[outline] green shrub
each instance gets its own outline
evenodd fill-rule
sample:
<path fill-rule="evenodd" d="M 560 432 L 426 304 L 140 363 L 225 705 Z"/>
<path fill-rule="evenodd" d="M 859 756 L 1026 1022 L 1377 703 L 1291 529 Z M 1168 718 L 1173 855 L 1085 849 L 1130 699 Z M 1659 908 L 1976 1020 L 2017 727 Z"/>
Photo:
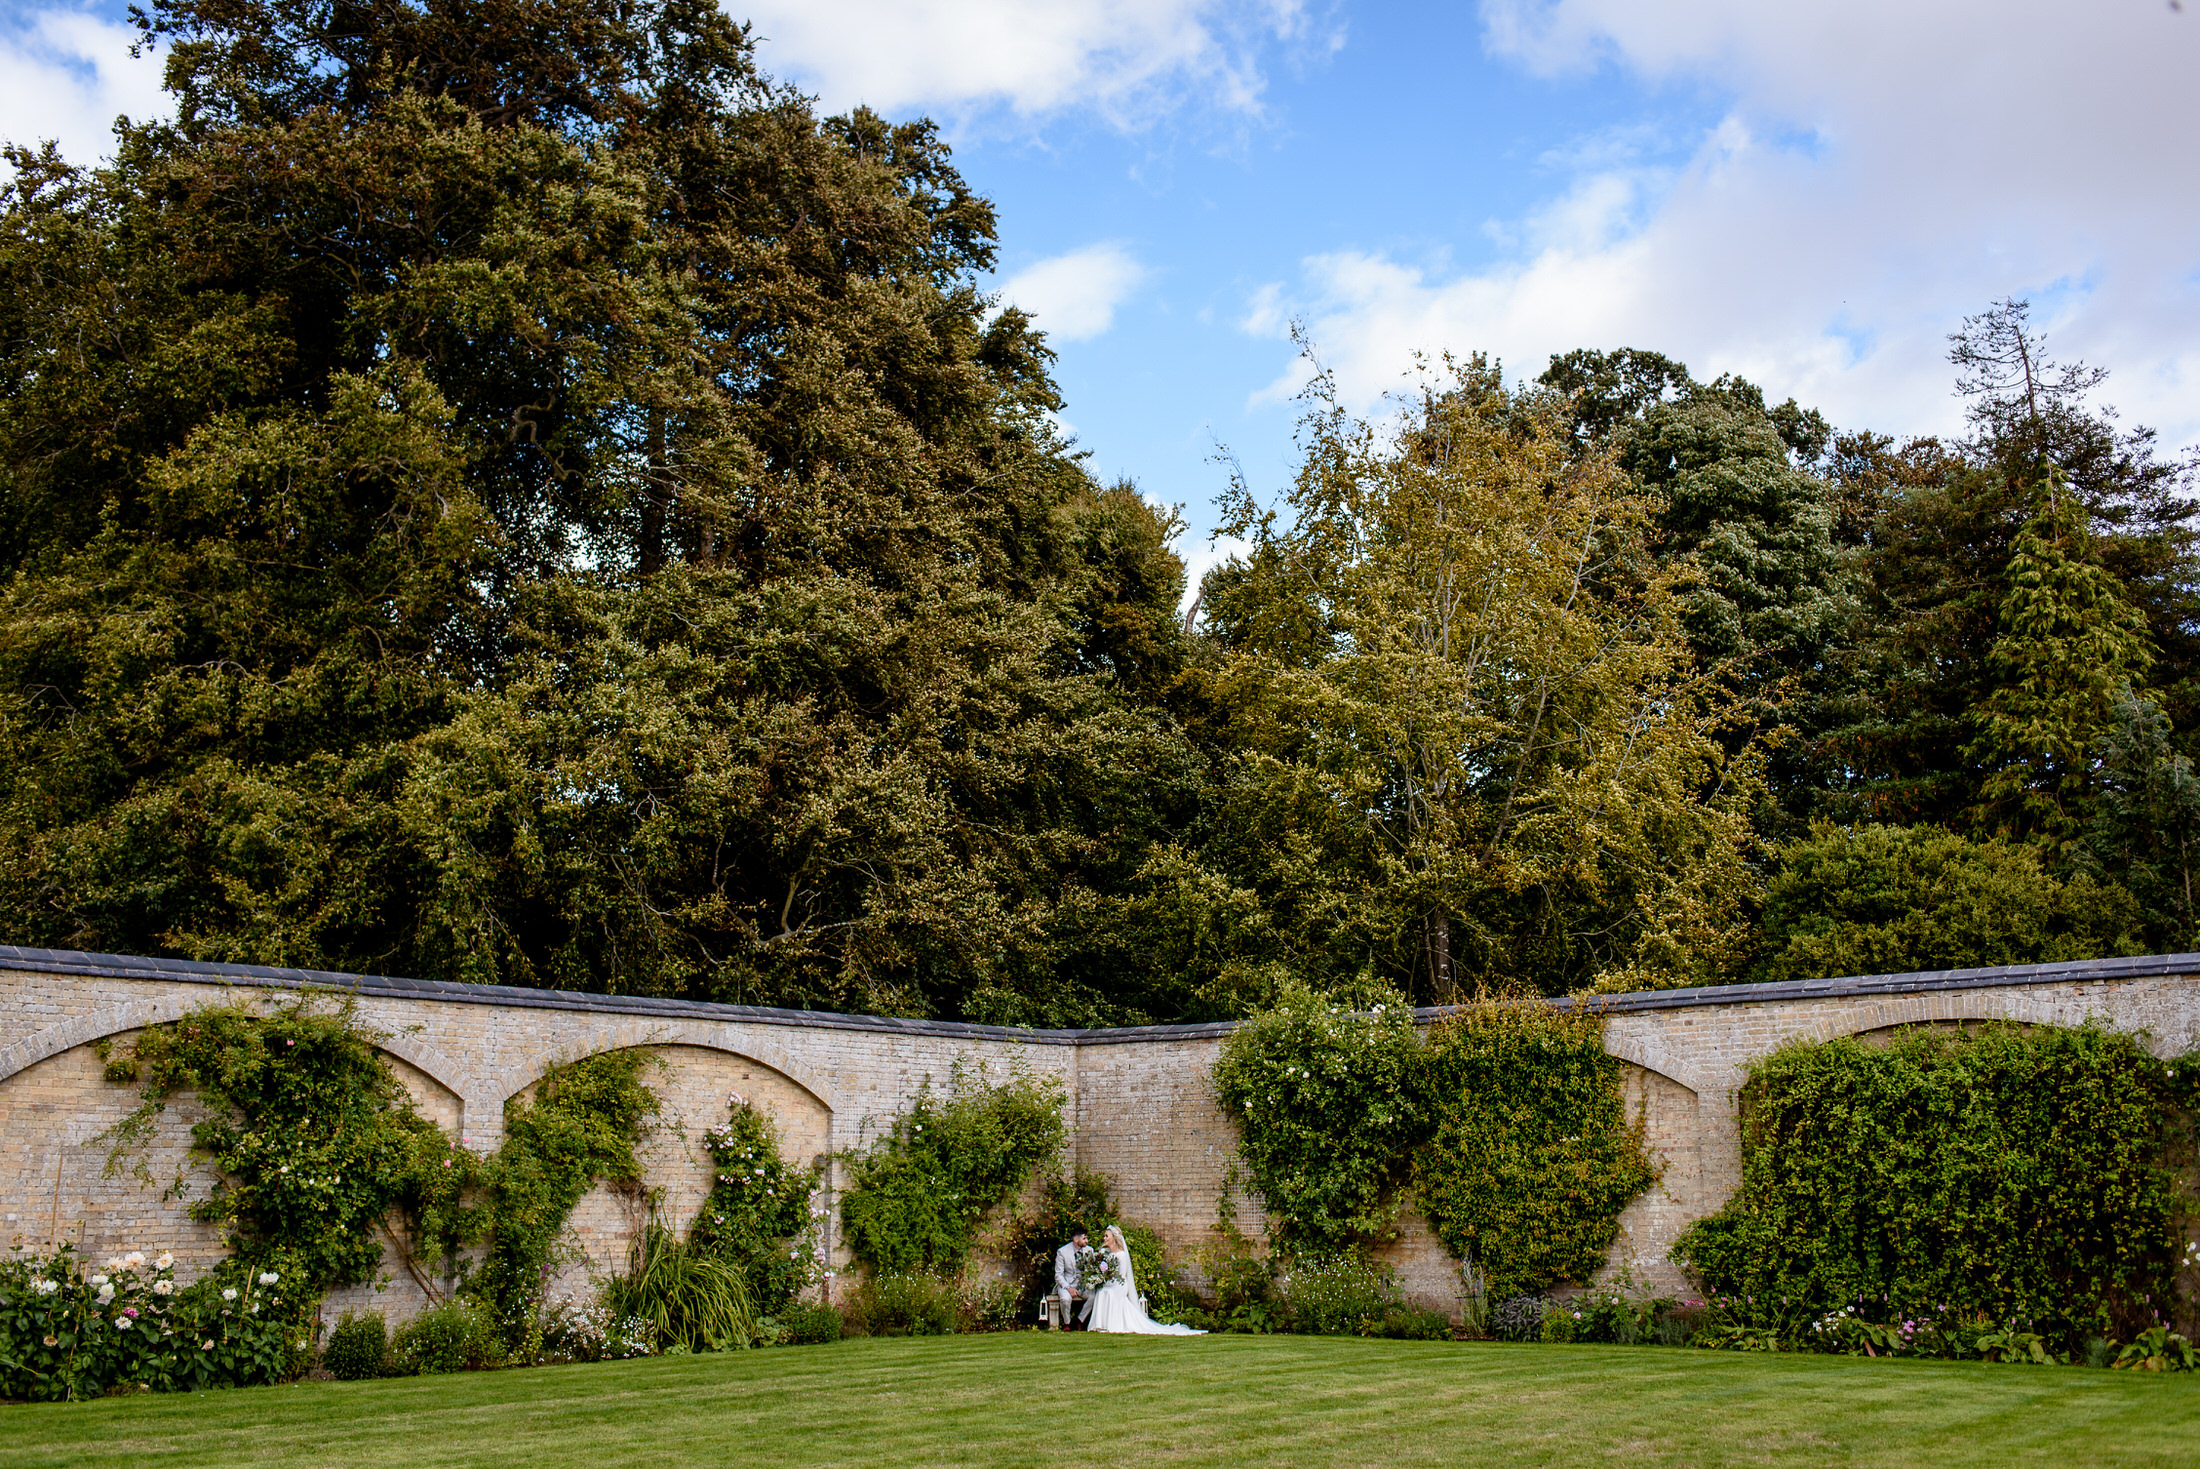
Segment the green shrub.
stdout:
<path fill-rule="evenodd" d="M 394 1375 L 435 1374 L 502 1366 L 507 1358 L 494 1307 L 474 1296 L 459 1296 L 425 1311 L 398 1329 L 390 1341 L 388 1360 Z"/>
<path fill-rule="evenodd" d="M 970 1332 L 1000 1332 L 1016 1329 L 1022 1322 L 1022 1291 L 1019 1283 L 1011 1277 L 991 1280 L 965 1281 L 957 1291 L 958 1321 L 959 1329 Z"/>
<path fill-rule="evenodd" d="M 1282 1253 L 1320 1256 L 1363 1249 L 1396 1238 L 1394 1190 L 1402 1178 L 1408 1151 L 1421 1134 L 1420 1049 L 1409 1010 L 1401 1006 L 1364 1014 L 1349 1013 L 1302 988 L 1287 994 L 1278 1007 L 1243 1023 L 1225 1041 L 1213 1072 L 1218 1101 L 1241 1130 L 1240 1150 L 1267 1211 L 1272 1239 Z"/>
<path fill-rule="evenodd" d="M 542 1316 L 543 1354 L 546 1359 L 587 1362 L 628 1359 L 656 1355 L 659 1349 L 653 1324 L 641 1317 L 616 1317 L 599 1299 L 589 1302 L 560 1301 L 547 1308 Z"/>
<path fill-rule="evenodd" d="M 1839 828 L 1821 825 L 1808 837 L 1780 849 L 1781 867 L 1768 884 L 1763 930 L 1767 957 L 1763 978 L 1786 979 L 1935 970 L 2102 957 L 2143 952 L 2140 907 L 2124 888 L 2080 875 L 2064 883 L 2044 869 L 2037 849 L 1997 839 L 1978 843 L 1936 826 Z"/>
<path fill-rule="evenodd" d="M 1646 1344 L 1678 1344 L 1686 1339 L 1685 1327 L 1674 1326 L 1677 1301 L 1640 1294 L 1625 1278 L 1617 1284 L 1587 1290 L 1569 1299 L 1549 1302 L 1542 1316 L 1542 1337 L 1545 1341 L 1631 1345 Z"/>
<path fill-rule="evenodd" d="M 1360 1258 L 1350 1255 L 1294 1262 L 1277 1280 L 1277 1290 L 1286 1311 L 1290 1330 L 1296 1334 L 1342 1336 L 1368 1335 L 1402 1305 L 1391 1271 Z"/>
<path fill-rule="evenodd" d="M 606 1308 L 616 1320 L 638 1319 L 647 1323 L 660 1349 L 698 1351 L 748 1348 L 757 1336 L 759 1319 L 740 1268 L 705 1247 L 683 1242 L 653 1219 L 631 1247 L 628 1271 L 605 1280 L 601 1295 Z"/>
<path fill-rule="evenodd" d="M 1374 1337 L 1402 1340 L 1450 1340 L 1454 1335 L 1450 1318 L 1438 1310 L 1400 1305 L 1389 1310 L 1378 1320 L 1373 1321 L 1363 1334 Z"/>
<path fill-rule="evenodd" d="M 843 1338 L 844 1324 L 841 1313 L 829 1306 L 817 1303 L 797 1301 L 782 1309 L 779 1319 L 787 1334 L 786 1339 L 789 1345 L 818 1344 L 836 1342 Z"/>
<path fill-rule="evenodd" d="M 80 1400 L 135 1385 L 158 1391 L 197 1390 L 288 1381 L 310 1366 L 316 1296 L 291 1284 L 282 1269 L 251 1270 L 232 1259 L 190 1286 L 177 1287 L 168 1255 L 149 1261 L 138 1251 L 92 1265 L 66 1244 L 50 1255 L 15 1247 L 0 1268 L 0 1398 L 39 1401 Z"/>
<path fill-rule="evenodd" d="M 1843 1351 L 1864 1325 L 1898 1333 L 1907 1353 L 1974 1356 L 1978 1335 L 2013 1330 L 2042 1334 L 2058 1353 L 2082 1352 L 2089 1336 L 2128 1339 L 2171 1312 L 2184 1190 L 2164 1159 L 2200 1091 L 2200 1066 L 2155 1060 L 2133 1038 L 2088 1025 L 2077 1029 L 1990 1029 L 1972 1036 L 1914 1031 L 1883 1047 L 1853 1038 L 1787 1045 L 1752 1065 L 1743 1091 L 1742 1180 L 1727 1206 L 1685 1232 L 1673 1252 L 1714 1290 L 1733 1331 L 1773 1335 L 1792 1345 Z M 1825 1320 L 1863 1323 L 1834 1333 L 1814 1329 Z"/>
<path fill-rule="evenodd" d="M 1558 1283 L 1587 1281 L 1602 1264 L 1617 1233 L 1621 1210 L 1658 1177 L 1643 1147 L 1641 1122 L 1625 1116 L 1621 1062 L 1605 1052 L 1602 1017 L 1532 1002 L 1478 1004 L 1433 1029 L 1427 1041 L 1427 1095 L 1434 1133 L 1415 1157 L 1414 1189 L 1436 1235 L 1454 1256 L 1477 1266 L 1492 1299 L 1541 1292 Z"/>
<path fill-rule="evenodd" d="M 1257 1250 L 1250 1239 L 1239 1231 L 1227 1210 L 1210 1244 L 1201 1251 L 1201 1261 L 1209 1276 L 1215 1300 L 1205 1322 L 1211 1330 L 1259 1335 L 1284 1329 L 1288 1310 L 1277 1292 L 1278 1265 L 1274 1258 Z"/>
<path fill-rule="evenodd" d="M 713 1164 L 713 1186 L 690 1231 L 691 1244 L 730 1261 L 741 1273 L 757 1311 L 776 1314 L 803 1286 L 811 1284 L 818 1267 L 812 1227 L 812 1197 L 819 1183 L 818 1168 L 793 1166 L 783 1156 L 778 1129 L 771 1119 L 743 1100 L 732 1101 L 727 1124 L 706 1129 L 701 1140 Z"/>
<path fill-rule="evenodd" d="M 389 1339 L 384 1319 L 380 1313 L 357 1314 L 347 1310 L 332 1331 L 322 1354 L 322 1367 L 339 1380 L 361 1380 L 382 1376 L 388 1369 Z"/>
<path fill-rule="evenodd" d="M 1061 1082 L 1018 1069 L 997 1085 L 957 1064 L 944 1098 L 926 1083 L 911 1110 L 869 1149 L 850 1159 L 850 1184 L 841 1201 L 845 1244 L 872 1272 L 955 1274 L 961 1269 L 986 1213 L 1015 1199 L 1039 1170 L 1057 1157 L 1064 1136 Z"/>
<path fill-rule="evenodd" d="M 852 1294 L 845 1311 L 846 1334 L 857 1336 L 924 1336 L 953 1334 L 958 1324 L 959 1310 L 955 1286 L 935 1276 L 887 1272 L 869 1278 Z"/>

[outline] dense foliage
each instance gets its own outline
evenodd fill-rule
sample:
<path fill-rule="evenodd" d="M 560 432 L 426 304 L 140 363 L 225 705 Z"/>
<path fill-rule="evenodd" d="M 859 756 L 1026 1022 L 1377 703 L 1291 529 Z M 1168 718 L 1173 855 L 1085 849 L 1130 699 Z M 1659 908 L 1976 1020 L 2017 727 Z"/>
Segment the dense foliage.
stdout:
<path fill-rule="evenodd" d="M 1618 1231 L 1618 1214 L 1659 1177 L 1644 1150 L 1641 1119 L 1627 1116 L 1620 1061 L 1606 1052 L 1601 1017 L 1530 1003 L 1473 1006 L 1431 1032 L 1425 1065 L 1431 1136 L 1414 1158 L 1413 1190 L 1434 1231 L 1454 1257 L 1473 1264 L 1489 1297 L 1500 1300 L 1563 1282 L 1586 1283 L 1598 1272 Z"/>
<path fill-rule="evenodd" d="M 2081 872 L 2059 880 L 2034 847 L 1996 838 L 1979 842 L 1938 827 L 1822 826 L 1780 849 L 1781 866 L 1768 885 L 1763 925 L 1765 976 L 1779 979 L 1906 972 L 2090 958 L 2142 952 L 2140 908 L 2125 888 Z"/>
<path fill-rule="evenodd" d="M 138 1250 L 93 1266 L 65 1243 L 50 1254 L 29 1253 L 19 1243 L 0 1267 L 0 1398 L 15 1401 L 75 1401 L 119 1390 L 193 1391 L 291 1380 L 312 1364 L 316 1292 L 276 1271 L 255 1269 L 232 1258 L 190 1285 L 178 1286 L 170 1255 L 149 1260 Z"/>
<path fill-rule="evenodd" d="M 1482 1293 L 1495 1299 L 1589 1280 L 1604 1260 L 1623 1208 L 1658 1177 L 1643 1148 L 1641 1122 L 1625 1113 L 1620 1062 L 1604 1051 L 1602 1018 L 1537 1002 L 1483 1001 L 1463 1008 L 1422 1038 L 1407 1011 L 1347 1012 L 1303 991 L 1231 1033 L 1214 1068 L 1218 1102 L 1238 1126 L 1248 1182 L 1263 1200 L 1271 1243 L 1295 1267 L 1360 1258 L 1393 1239 L 1406 1185 L 1450 1254 L 1479 1276 Z"/>
<path fill-rule="evenodd" d="M 2077 1351 L 2089 1337 L 2129 1339 L 2172 1312 L 2184 1217 L 2191 1208 L 2189 1112 L 2200 1095 L 2200 1069 L 2189 1059 L 2164 1065 L 2129 1037 L 2089 1026 L 2077 1029 L 1994 1029 L 1970 1036 L 1914 1031 L 1883 1046 L 1858 1038 L 1788 1045 L 1753 1066 L 1744 1091 L 1743 1181 L 1725 1209 L 1690 1228 L 1675 1250 L 1719 1294 L 1750 1303 L 1748 1325 L 1777 1339 L 1876 1328 L 1912 1338 L 1925 1329 L 1959 1342 L 1999 1325 L 2047 1339 L 2050 1351 Z"/>
<path fill-rule="evenodd" d="M 1037 1173 L 1058 1158 L 1064 1136 L 1062 1087 L 1057 1079 L 1017 1070 L 995 1083 L 981 1071 L 957 1067 L 944 1091 L 925 1084 L 913 1105 L 865 1150 L 851 1157 L 840 1202 L 843 1242 L 855 1258 L 877 1274 L 958 1273 L 986 1216 L 1019 1197 Z"/>
<path fill-rule="evenodd" d="M 310 1358 L 310 1321 L 321 1290 L 372 1280 L 387 1243 L 432 1299 L 461 1295 L 496 1326 L 498 1356 L 539 1350 L 545 1286 L 561 1264 L 566 1221 L 583 1194 L 599 1181 L 640 1189 L 636 1146 L 659 1102 L 643 1077 L 656 1061 L 644 1050 L 613 1051 L 550 1069 L 525 1095 L 506 1105 L 506 1138 L 495 1154 L 477 1155 L 418 1114 L 346 998 L 331 1005 L 309 994 L 262 1010 L 244 1003 L 204 1007 L 176 1022 L 149 1028 L 107 1054 L 107 1081 L 140 1088 L 140 1103 L 109 1135 L 111 1169 L 139 1154 L 138 1173 L 149 1183 L 141 1151 L 166 1108 L 186 1100 L 193 1106 L 192 1153 L 215 1174 L 208 1193 L 190 1204 L 193 1218 L 223 1226 L 232 1256 L 217 1273 L 268 1285 L 283 1280 Z M 266 1380 L 230 1363 L 190 1371 L 223 1382 Z M 176 1298 L 195 1300 L 203 1280 Z"/>
<path fill-rule="evenodd" d="M 105 1073 L 110 1084 L 139 1086 L 140 1105 L 114 1130 L 111 1169 L 148 1141 L 154 1123 L 174 1101 L 194 1102 L 192 1148 L 215 1173 L 207 1196 L 191 1201 L 191 1217 L 223 1228 L 228 1247 L 247 1265 L 280 1257 L 313 1291 L 367 1282 L 383 1260 L 378 1227 L 389 1212 L 415 1196 L 452 1150 L 438 1127 L 419 1115 L 346 1001 L 332 1006 L 301 996 L 264 1013 L 248 1004 L 204 1007 L 179 1022 L 146 1029 L 108 1052 Z"/>
<path fill-rule="evenodd" d="M 1968 433 L 1900 442 L 1645 350 L 1567 352 L 1524 385 L 1479 356 L 1446 361 L 1393 416 L 1356 417 L 1315 371 L 1290 484 L 1225 488 L 1221 522 L 1248 547 L 1209 573 L 1187 614 L 1176 514 L 1093 478 L 1058 429 L 1050 349 L 1027 317 L 987 296 L 997 222 L 930 122 L 818 112 L 758 70 L 749 31 L 700 0 L 593 7 L 520 0 L 328 7 L 318 0 L 156 0 L 137 14 L 144 44 L 165 53 L 174 121 L 123 123 L 105 166 L 17 146 L 0 197 L 0 906 L 18 943 L 1034 1024 L 1239 1018 L 1301 984 L 1346 1004 L 1722 982 L 1861 965 L 1902 942 L 1792 942 L 1848 917 L 1800 910 L 1782 858 L 1830 822 L 1991 844 L 1999 895 L 2028 860 L 2066 892 L 2091 879 L 2106 920 L 2016 938 L 1957 925 L 1935 962 L 2194 945 L 2200 634 L 2193 472 L 2095 400 L 2103 373 L 2049 357 L 2020 300 L 1967 319 L 1950 342 Z"/>
<path fill-rule="evenodd" d="M 1241 1155 L 1267 1212 L 1270 1237 L 1284 1253 L 1318 1256 L 1363 1250 L 1396 1237 L 1396 1187 L 1403 1179 L 1408 1151 L 1425 1131 L 1421 1102 L 1422 1054 L 1409 1011 L 1348 1012 L 1303 989 L 1230 1033 L 1215 1064 L 1214 1083 L 1220 1108 L 1239 1126 Z"/>
<path fill-rule="evenodd" d="M 701 1140 L 714 1168 L 712 1187 L 690 1230 L 690 1244 L 729 1263 L 739 1271 L 757 1312 L 776 1314 L 820 1268 L 812 1224 L 824 1205 L 812 1202 L 820 1181 L 817 1167 L 796 1167 L 783 1157 L 778 1129 L 770 1117 L 742 1099 L 730 1102 L 728 1122 L 705 1129 Z"/>

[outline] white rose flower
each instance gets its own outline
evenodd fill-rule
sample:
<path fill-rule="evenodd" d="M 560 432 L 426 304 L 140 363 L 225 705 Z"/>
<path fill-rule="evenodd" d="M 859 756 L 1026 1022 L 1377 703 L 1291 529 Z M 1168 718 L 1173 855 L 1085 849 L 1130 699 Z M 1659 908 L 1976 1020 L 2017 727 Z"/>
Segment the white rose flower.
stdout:
<path fill-rule="evenodd" d="M 121 1330 L 128 1330 L 132 1328 L 133 1323 L 130 1318 L 125 1317 L 118 1319 L 115 1323 L 116 1329 Z"/>
<path fill-rule="evenodd" d="M 103 1306 L 112 1302 L 115 1292 L 113 1284 L 106 1284 L 101 1287 L 97 1297 L 98 1303 Z"/>
<path fill-rule="evenodd" d="M 146 1258 L 141 1252 L 133 1251 L 123 1257 L 123 1263 L 126 1268 L 132 1271 L 136 1271 L 142 1268 Z"/>
<path fill-rule="evenodd" d="M 276 1284 L 279 1279 L 279 1274 L 274 1272 L 263 1272 L 258 1277 L 258 1283 L 264 1286 Z"/>
<path fill-rule="evenodd" d="M 108 1284 L 110 1277 L 106 1274 L 95 1274 L 89 1277 L 89 1283 L 95 1286 L 104 1286 Z"/>
<path fill-rule="evenodd" d="M 175 1257 L 170 1253 L 164 1252 L 153 1261 L 158 1270 L 167 1270 L 173 1267 Z"/>
<path fill-rule="evenodd" d="M 118 1272 L 126 1268 L 124 1260 L 119 1257 L 109 1257 L 102 1265 L 103 1270 L 110 1273 Z"/>
<path fill-rule="evenodd" d="M 166 1296 L 172 1294 L 175 1288 L 173 1280 L 161 1279 L 153 1283 L 152 1290 L 157 1295 Z"/>
<path fill-rule="evenodd" d="M 237 1291 L 233 1288 L 224 1288 L 221 1293 L 221 1298 L 226 1302 L 235 1300 L 237 1296 Z"/>

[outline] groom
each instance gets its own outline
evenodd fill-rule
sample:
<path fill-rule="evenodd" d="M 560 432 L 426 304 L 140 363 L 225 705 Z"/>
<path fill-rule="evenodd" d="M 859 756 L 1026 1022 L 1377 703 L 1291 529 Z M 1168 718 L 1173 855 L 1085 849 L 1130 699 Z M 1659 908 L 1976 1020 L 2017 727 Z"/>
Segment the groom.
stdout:
<path fill-rule="evenodd" d="M 1081 1329 L 1080 1313 L 1075 1311 L 1074 1303 L 1082 1299 L 1079 1253 L 1087 1247 L 1088 1237 L 1084 1230 L 1078 1229 L 1068 1243 L 1063 1245 L 1054 1255 L 1054 1272 L 1055 1294 L 1063 1303 L 1063 1330 Z M 1085 1306 L 1086 1313 L 1090 1309 L 1088 1301 Z"/>

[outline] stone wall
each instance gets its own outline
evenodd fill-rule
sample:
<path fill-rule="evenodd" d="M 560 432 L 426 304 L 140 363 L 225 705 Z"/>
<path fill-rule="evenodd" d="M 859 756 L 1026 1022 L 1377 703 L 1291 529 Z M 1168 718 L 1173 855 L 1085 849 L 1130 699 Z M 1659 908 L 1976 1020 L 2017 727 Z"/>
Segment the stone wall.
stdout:
<path fill-rule="evenodd" d="M 0 947 L 0 1206 L 6 1234 L 33 1244 L 72 1238 L 89 1252 L 172 1249 L 189 1267 L 219 1258 L 219 1242 L 161 1190 L 187 1168 L 188 1104 L 170 1108 L 146 1160 L 152 1183 L 106 1173 L 102 1133 L 134 1105 L 134 1092 L 104 1082 L 95 1046 L 219 1001 L 276 1002 L 303 987 L 348 991 L 422 1110 L 478 1150 L 497 1146 L 506 1101 L 528 1089 L 551 1064 L 623 1047 L 649 1047 L 666 1063 L 656 1082 L 666 1113 L 646 1152 L 649 1182 L 682 1228 L 707 1194 L 707 1161 L 698 1140 L 737 1094 L 775 1115 L 795 1158 L 826 1158 L 860 1146 L 959 1061 L 1000 1072 L 1017 1063 L 1060 1078 L 1070 1098 L 1071 1157 L 1114 1178 L 1127 1218 L 1153 1226 L 1180 1259 L 1208 1236 L 1236 1154 L 1236 1130 L 1214 1103 L 1209 1077 L 1227 1025 L 1046 1032 Z M 1627 1089 L 1666 1168 L 1659 1184 L 1627 1209 L 1610 1263 L 1663 1290 L 1683 1284 L 1664 1254 L 1686 1223 L 1718 1207 L 1735 1187 L 1740 1165 L 1735 1095 L 1748 1061 L 1795 1037 L 1820 1039 L 1916 1024 L 1997 1020 L 2074 1026 L 2091 1016 L 2146 1035 L 2158 1055 L 2200 1046 L 2200 955 L 1614 996 L 1606 999 L 1608 1049 L 1628 1064 Z M 637 1202 L 599 1188 L 575 1211 L 572 1236 L 582 1251 L 562 1289 L 619 1265 L 640 1222 Z M 1416 1216 L 1390 1255 L 1411 1295 L 1449 1309 L 1457 1294 L 1451 1263 Z M 417 1283 L 399 1277 L 330 1307 L 376 1301 L 395 1317 L 409 1316 L 426 1298 Z M 1261 1233 L 1258 1199 L 1234 1198 L 1239 1227 Z"/>

